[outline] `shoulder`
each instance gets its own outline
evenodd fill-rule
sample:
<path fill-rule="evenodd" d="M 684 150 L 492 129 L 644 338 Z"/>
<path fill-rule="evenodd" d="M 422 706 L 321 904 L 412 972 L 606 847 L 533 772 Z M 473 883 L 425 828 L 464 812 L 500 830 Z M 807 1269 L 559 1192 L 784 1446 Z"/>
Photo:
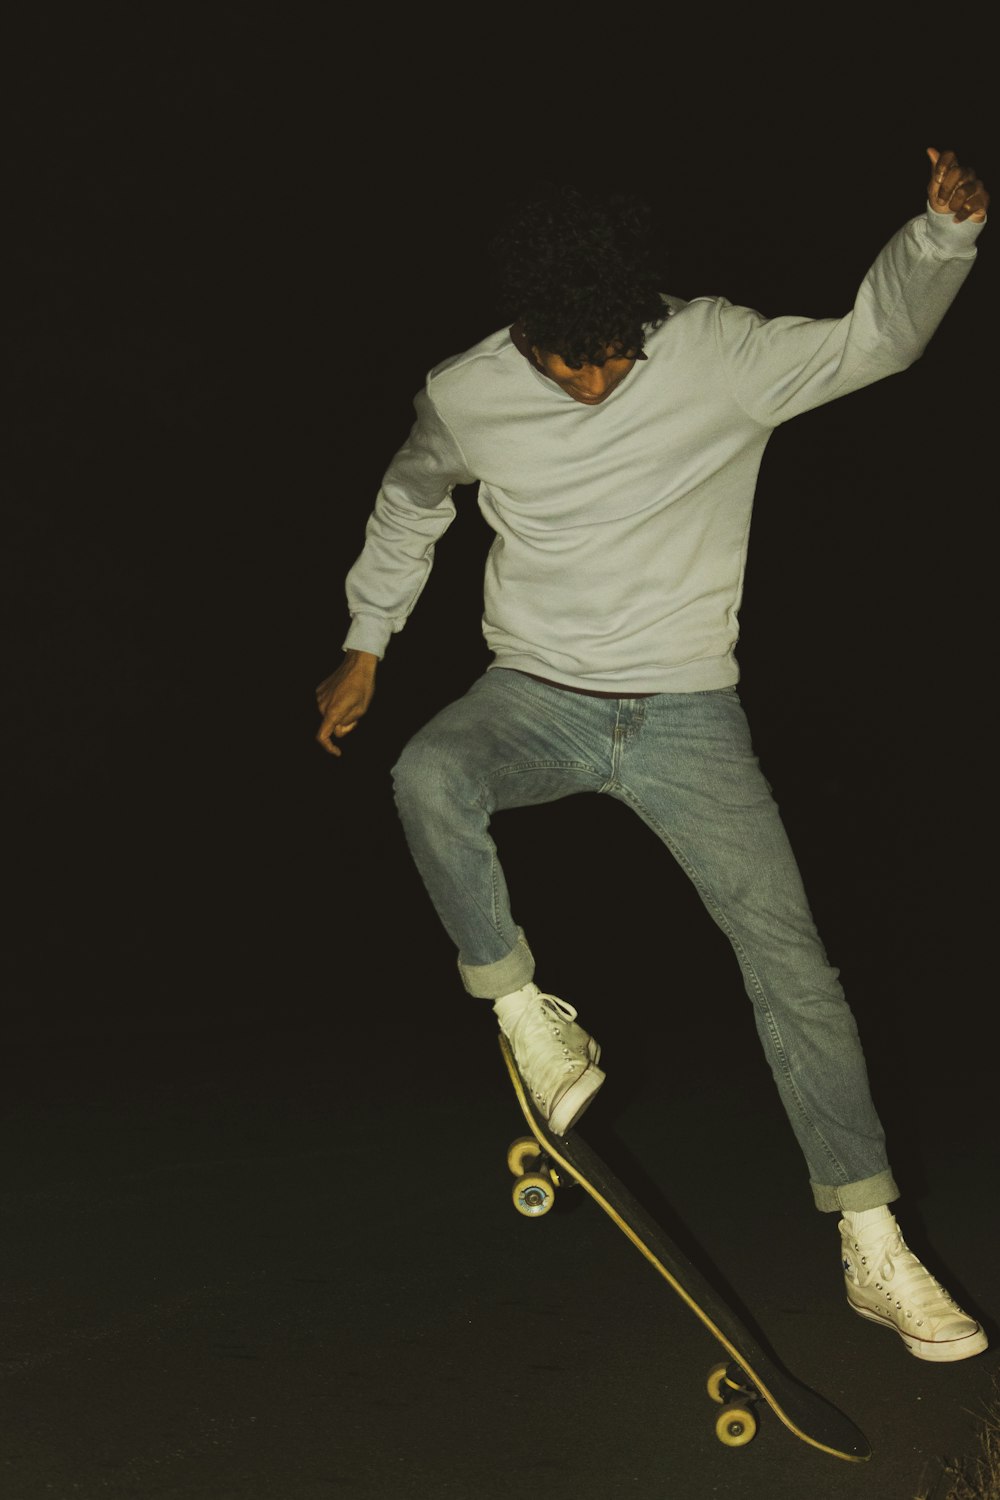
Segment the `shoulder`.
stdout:
<path fill-rule="evenodd" d="M 426 395 L 444 421 L 455 431 L 464 430 L 467 422 L 480 420 L 484 412 L 502 412 L 517 400 L 525 378 L 527 363 L 514 345 L 506 328 L 492 334 L 470 348 L 439 363 L 428 374 L 425 389 Z"/>
<path fill-rule="evenodd" d="M 659 326 L 649 334 L 645 347 L 650 358 L 658 352 L 707 338 L 738 338 L 748 329 L 759 326 L 766 321 L 766 317 L 755 309 L 732 303 L 723 295 L 704 295 L 688 300 L 661 294 L 668 315 Z"/>
<path fill-rule="evenodd" d="M 427 377 L 428 385 L 434 384 L 444 390 L 470 377 L 488 373 L 492 369 L 499 369 L 512 356 L 521 358 L 514 347 L 507 328 L 491 334 L 473 346 L 442 361 L 431 369 Z"/>

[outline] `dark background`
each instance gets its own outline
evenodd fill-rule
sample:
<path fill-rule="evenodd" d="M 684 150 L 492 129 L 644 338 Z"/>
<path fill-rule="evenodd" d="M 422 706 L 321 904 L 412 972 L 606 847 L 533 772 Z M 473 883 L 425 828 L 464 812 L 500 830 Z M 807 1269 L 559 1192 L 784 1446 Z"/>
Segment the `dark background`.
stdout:
<path fill-rule="evenodd" d="M 23 1182 L 121 1148 L 139 1112 L 162 1141 L 237 1117 L 255 1141 L 288 1117 L 325 1138 L 333 1110 L 407 1131 L 406 1110 L 429 1098 L 452 1122 L 483 1092 L 504 1111 L 503 1084 L 397 829 L 387 772 L 408 736 L 487 664 L 478 622 L 487 534 L 468 490 L 411 625 L 391 643 L 373 711 L 335 763 L 315 745 L 314 685 L 338 663 L 346 619 L 342 589 L 383 469 L 410 426 L 412 396 L 430 366 L 495 328 L 483 249 L 496 208 L 538 174 L 640 191 L 652 202 L 673 294 L 721 293 L 770 313 L 840 314 L 880 245 L 924 203 L 927 144 L 953 148 L 996 181 L 996 141 L 977 93 L 871 42 L 821 66 L 809 38 L 635 30 L 562 34 L 543 19 L 475 37 L 443 18 L 332 21 L 308 7 L 281 18 L 223 4 L 197 13 L 109 9 L 72 23 L 43 10 L 18 48 L 12 132 L 3 647 L 9 670 L 7 854 L 14 891 L 2 955 L 14 1149 Z M 778 431 L 761 472 L 742 621 L 743 700 L 805 874 L 819 926 L 858 1016 L 896 1165 L 915 1200 L 928 1190 L 935 1152 L 996 1155 L 992 1094 L 997 1033 L 989 941 L 992 806 L 990 455 L 995 406 L 983 373 L 996 292 L 989 233 L 977 268 L 917 367 Z M 497 823 L 505 865 L 546 986 L 576 1002 L 615 1060 L 609 1111 L 665 1090 L 708 1105 L 710 1154 L 737 1129 L 745 1171 L 768 1180 L 759 1142 L 783 1135 L 730 952 L 650 833 L 615 805 L 576 800 Z M 806 1204 L 805 1180 L 767 1189 Z M 101 1118 L 109 1135 L 87 1145 L 86 1122 Z"/>

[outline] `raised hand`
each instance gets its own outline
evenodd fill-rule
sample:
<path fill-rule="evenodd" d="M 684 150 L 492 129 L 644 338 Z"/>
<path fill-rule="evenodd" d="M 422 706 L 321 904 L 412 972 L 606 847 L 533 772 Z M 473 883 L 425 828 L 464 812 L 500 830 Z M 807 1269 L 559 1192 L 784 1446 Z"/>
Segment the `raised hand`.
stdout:
<path fill-rule="evenodd" d="M 953 151 L 940 152 L 934 148 L 926 148 L 932 167 L 927 197 L 933 210 L 941 214 L 951 213 L 957 223 L 971 218 L 975 222 L 981 222 L 985 219 L 989 201 L 989 194 L 972 167 L 961 167 Z"/>

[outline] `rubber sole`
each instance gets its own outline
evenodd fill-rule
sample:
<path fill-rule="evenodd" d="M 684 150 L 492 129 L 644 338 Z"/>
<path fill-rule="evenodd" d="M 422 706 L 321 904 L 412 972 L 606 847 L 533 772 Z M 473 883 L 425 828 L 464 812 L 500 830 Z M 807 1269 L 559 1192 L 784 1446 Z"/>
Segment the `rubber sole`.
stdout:
<path fill-rule="evenodd" d="M 848 1296 L 847 1301 L 852 1310 L 859 1316 L 894 1332 L 899 1336 L 907 1349 L 914 1357 L 929 1362 L 956 1362 L 984 1352 L 988 1346 L 988 1339 L 982 1328 L 977 1324 L 974 1331 L 961 1339 L 942 1341 L 921 1340 L 903 1331 L 893 1320 L 874 1310 L 859 1306 Z"/>

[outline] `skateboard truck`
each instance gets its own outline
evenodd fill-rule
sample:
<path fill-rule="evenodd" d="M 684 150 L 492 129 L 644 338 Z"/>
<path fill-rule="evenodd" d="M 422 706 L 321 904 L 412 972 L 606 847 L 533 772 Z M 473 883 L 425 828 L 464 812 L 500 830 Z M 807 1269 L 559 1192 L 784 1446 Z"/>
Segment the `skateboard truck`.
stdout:
<path fill-rule="evenodd" d="M 758 1427 L 755 1406 L 761 1399 L 760 1394 L 746 1375 L 734 1362 L 715 1364 L 709 1372 L 706 1387 L 711 1400 L 723 1406 L 715 1422 L 716 1437 L 725 1445 L 731 1447 L 743 1447 L 755 1437 Z"/>
<path fill-rule="evenodd" d="M 535 1136 L 518 1137 L 507 1150 L 507 1166 L 515 1178 L 512 1196 L 515 1209 L 524 1216 L 534 1218 L 548 1213 L 554 1204 L 556 1189 L 563 1184 L 558 1168 L 541 1148 Z"/>

